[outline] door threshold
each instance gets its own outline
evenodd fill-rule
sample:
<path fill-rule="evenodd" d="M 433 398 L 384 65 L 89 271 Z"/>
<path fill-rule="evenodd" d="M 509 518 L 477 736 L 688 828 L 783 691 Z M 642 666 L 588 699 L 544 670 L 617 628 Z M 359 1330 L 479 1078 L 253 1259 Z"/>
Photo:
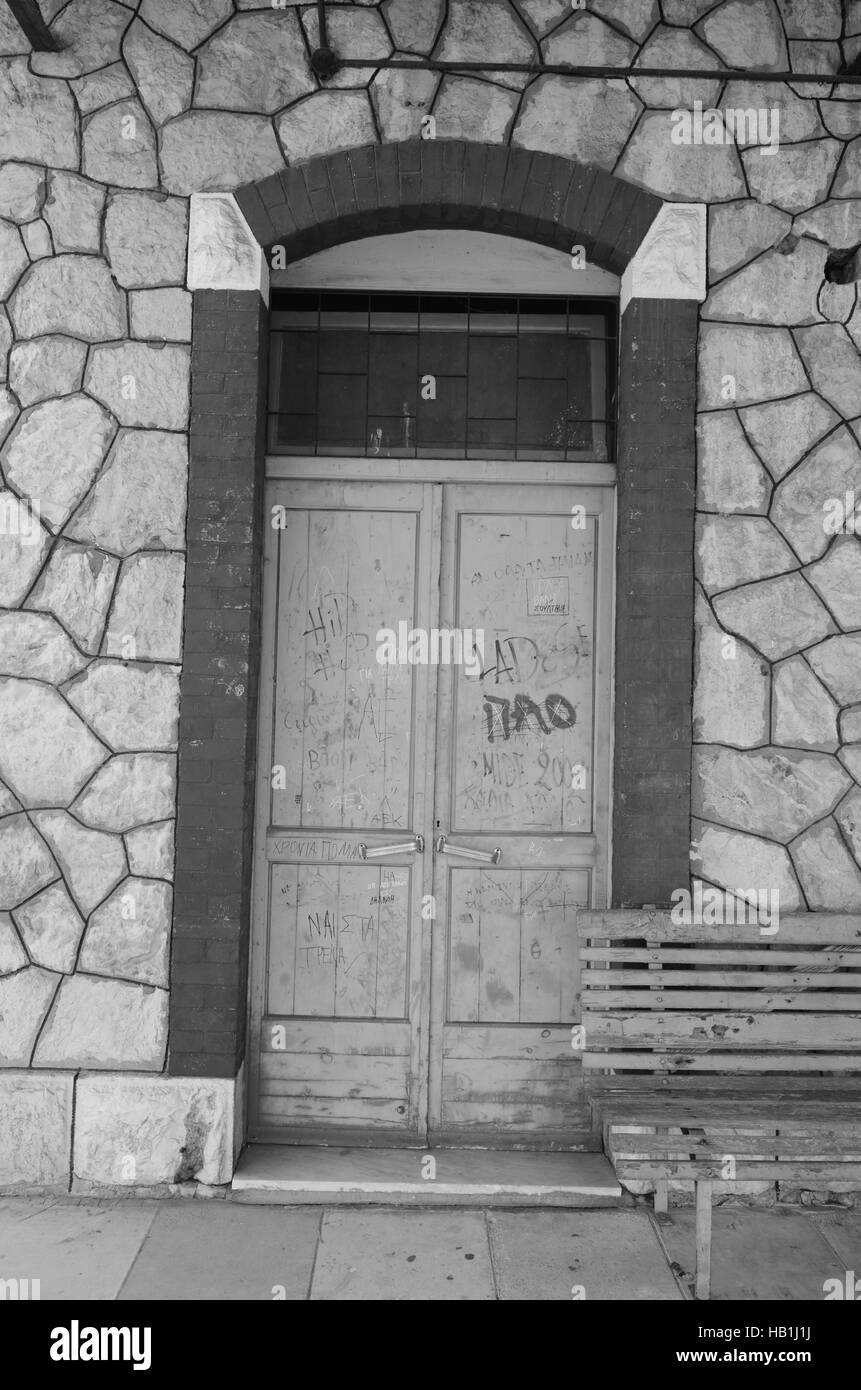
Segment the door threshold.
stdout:
<path fill-rule="evenodd" d="M 629 1205 L 632 1199 L 624 1192 L 604 1154 L 595 1153 L 531 1153 L 469 1149 L 437 1149 L 431 1153 L 406 1149 L 322 1148 L 259 1144 L 246 1147 L 240 1158 L 231 1186 L 231 1200 L 250 1203 L 307 1204 L 383 1204 L 389 1206 L 548 1206 L 573 1208 Z"/>

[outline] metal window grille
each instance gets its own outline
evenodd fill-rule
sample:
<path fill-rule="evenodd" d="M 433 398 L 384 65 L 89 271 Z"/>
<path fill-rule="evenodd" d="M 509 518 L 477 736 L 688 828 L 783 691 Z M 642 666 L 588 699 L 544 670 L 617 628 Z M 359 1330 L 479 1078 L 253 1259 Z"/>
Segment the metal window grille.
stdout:
<path fill-rule="evenodd" d="M 431 457 L 608 461 L 614 457 L 618 306 L 612 300 L 429 294 L 280 291 L 272 296 L 268 445 L 270 453 L 395 457 Z"/>

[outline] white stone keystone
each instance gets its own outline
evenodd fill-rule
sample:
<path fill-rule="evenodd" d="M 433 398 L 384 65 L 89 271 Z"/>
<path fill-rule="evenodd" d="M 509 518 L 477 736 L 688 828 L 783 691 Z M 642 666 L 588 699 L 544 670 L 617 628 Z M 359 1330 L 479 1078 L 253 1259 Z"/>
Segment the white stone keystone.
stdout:
<path fill-rule="evenodd" d="M 702 203 L 665 203 L 653 222 L 640 246 L 622 276 L 620 312 L 624 312 L 631 298 L 690 299 L 702 302 L 706 297 L 706 205 Z"/>
<path fill-rule="evenodd" d="M 189 289 L 219 289 L 258 290 L 268 304 L 269 279 L 268 268 L 263 252 L 232 193 L 201 192 L 192 194 L 190 201 L 189 238 L 187 262 L 187 284 Z"/>

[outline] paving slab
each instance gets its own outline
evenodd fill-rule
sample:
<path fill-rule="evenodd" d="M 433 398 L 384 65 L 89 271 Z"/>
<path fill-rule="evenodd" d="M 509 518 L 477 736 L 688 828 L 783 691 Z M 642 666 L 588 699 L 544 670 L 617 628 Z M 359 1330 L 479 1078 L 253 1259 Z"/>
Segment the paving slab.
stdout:
<path fill-rule="evenodd" d="M 861 1214 L 846 1211 L 834 1212 L 810 1213 L 810 1219 L 835 1254 L 835 1265 L 834 1274 L 839 1275 L 840 1271 L 839 1264 L 846 1271 L 852 1270 L 861 1280 Z"/>
<path fill-rule="evenodd" d="M 437 1211 L 340 1209 L 325 1212 L 311 1293 L 312 1301 L 490 1301 L 496 1298 L 484 1212 L 463 1211 L 451 1212 Z"/>
<path fill-rule="evenodd" d="M 308 1296 L 320 1223 L 320 1212 L 250 1208 L 215 1200 L 172 1203 L 162 1205 L 119 1296 L 123 1300 L 303 1300 Z"/>
<path fill-rule="evenodd" d="M 40 1211 L 46 1210 L 57 1205 L 59 1200 L 57 1196 L 51 1195 L 25 1196 L 12 1195 L 0 1198 L 0 1223 L 7 1220 L 11 1222 L 28 1219 Z"/>
<path fill-rule="evenodd" d="M 392 1207 L 256 1207 L 228 1201 L 9 1197 L 0 1200 L 0 1280 L 40 1280 L 42 1300 L 240 1300 L 507 1301 L 665 1301 L 684 1297 L 667 1261 L 692 1282 L 694 1263 L 694 1212 L 680 1207 L 658 1225 L 648 1210 L 470 1209 L 447 1210 Z M 793 1212 L 725 1206 L 714 1210 L 713 1299 L 822 1301 L 827 1280 L 842 1280 L 849 1269 L 861 1275 L 861 1213 L 846 1211 Z"/>
<path fill-rule="evenodd" d="M 574 1211 L 528 1212 L 494 1212 L 487 1215 L 499 1297 L 504 1300 L 537 1301 L 580 1300 L 680 1300 L 684 1298 L 669 1269 L 658 1238 L 645 1211 L 587 1212 Z"/>
<path fill-rule="evenodd" d="M 814 1223 L 806 1214 L 724 1207 L 713 1210 L 711 1277 L 711 1299 L 752 1301 L 767 1300 L 821 1300 L 824 1296 L 824 1281 L 841 1273 L 839 1263 Z M 671 1259 L 677 1261 L 692 1282 L 695 1265 L 695 1218 L 693 1210 L 674 1208 L 670 1214 L 670 1221 L 661 1221 L 661 1233 Z"/>
<path fill-rule="evenodd" d="M 0 1205 L 0 1278 L 39 1279 L 41 1300 L 114 1300 L 159 1209 L 157 1202 L 127 1200 L 79 1202 L 60 1200 L 51 1202 L 15 1198 Z"/>

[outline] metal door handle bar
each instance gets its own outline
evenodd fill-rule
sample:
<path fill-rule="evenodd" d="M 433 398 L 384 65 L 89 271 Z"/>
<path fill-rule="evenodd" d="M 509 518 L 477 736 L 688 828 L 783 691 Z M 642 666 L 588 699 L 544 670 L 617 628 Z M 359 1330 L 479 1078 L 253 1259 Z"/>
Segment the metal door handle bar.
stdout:
<path fill-rule="evenodd" d="M 498 847 L 491 852 L 480 851 L 449 844 L 445 835 L 441 835 L 436 838 L 434 848 L 438 853 L 454 855 L 484 862 L 498 864 L 502 857 L 502 850 Z"/>
<path fill-rule="evenodd" d="M 424 838 L 421 834 L 416 834 L 410 842 L 387 845 L 370 848 L 363 842 L 359 844 L 358 849 L 359 857 L 363 860 L 400 853 L 415 852 L 422 853 L 425 847 Z"/>

